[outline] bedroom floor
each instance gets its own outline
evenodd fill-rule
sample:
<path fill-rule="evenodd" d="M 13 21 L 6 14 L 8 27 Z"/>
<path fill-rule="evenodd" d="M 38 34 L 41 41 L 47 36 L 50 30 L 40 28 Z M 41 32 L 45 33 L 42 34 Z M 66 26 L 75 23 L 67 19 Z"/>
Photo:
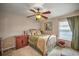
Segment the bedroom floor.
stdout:
<path fill-rule="evenodd" d="M 79 56 L 79 51 L 74 50 L 70 48 L 63 48 L 56 46 L 58 47 L 56 47 L 47 55 L 50 56 Z"/>
<path fill-rule="evenodd" d="M 11 49 L 7 51 L 5 51 L 3 55 L 6 56 L 41 56 L 41 54 L 39 54 L 36 50 L 29 46 L 24 47 L 19 49 Z"/>
<path fill-rule="evenodd" d="M 6 56 L 13 56 L 12 54 L 13 52 L 14 56 L 17 56 L 17 55 L 22 56 L 42 56 L 40 54 L 33 49 L 28 46 L 29 47 L 22 48 L 16 52 L 16 50 L 15 49 L 11 49 L 7 51 L 5 51 L 3 55 Z M 58 47 L 56 47 L 47 55 L 50 56 L 79 56 L 79 52 L 74 50 L 70 48 L 61 48 L 57 46 Z M 22 51 L 22 52 L 21 53 L 21 51 Z"/>

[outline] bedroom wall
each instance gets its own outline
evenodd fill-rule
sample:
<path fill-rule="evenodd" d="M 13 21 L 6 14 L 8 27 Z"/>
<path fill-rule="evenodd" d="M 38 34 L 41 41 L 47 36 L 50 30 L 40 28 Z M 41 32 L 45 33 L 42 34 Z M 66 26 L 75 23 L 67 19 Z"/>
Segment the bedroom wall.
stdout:
<path fill-rule="evenodd" d="M 0 12 L 0 38 L 2 34 L 2 15 L 1 17 L 2 14 Z"/>
<path fill-rule="evenodd" d="M 0 15 L 0 37 L 1 35 L 1 13 Z"/>
<path fill-rule="evenodd" d="M 3 39 L 4 38 L 11 36 L 23 34 L 23 30 L 24 31 L 31 29 L 38 29 L 40 27 L 38 22 L 33 19 L 27 19 L 26 16 L 18 14 L 6 12 L 3 12 L 0 19 L 0 35 Z M 1 29 L 2 29 L 2 30 L 1 31 Z"/>
<path fill-rule="evenodd" d="M 68 17 L 70 17 L 74 16 L 79 15 L 79 10 L 74 11 L 61 16 L 57 17 L 51 18 L 53 26 L 53 34 L 57 36 L 58 39 L 59 29 L 59 22 L 62 21 L 66 21 L 67 16 Z"/>
<path fill-rule="evenodd" d="M 53 30 L 53 34 L 57 36 L 58 34 L 58 20 L 56 19 L 50 19 L 52 20 Z"/>
<path fill-rule="evenodd" d="M 31 19 L 27 19 L 26 16 L 18 14 L 11 12 L 13 13 L 7 12 L 1 12 L 0 15 L 0 37 L 2 37 L 3 41 L 2 39 L 3 45 L 3 50 L 7 50 L 8 49 L 16 47 L 15 46 L 15 38 L 12 36 L 19 35 L 23 34 L 23 31 L 26 31 L 30 29 L 38 29 L 40 26 L 39 21 L 38 23 L 35 19 L 29 18 Z"/>

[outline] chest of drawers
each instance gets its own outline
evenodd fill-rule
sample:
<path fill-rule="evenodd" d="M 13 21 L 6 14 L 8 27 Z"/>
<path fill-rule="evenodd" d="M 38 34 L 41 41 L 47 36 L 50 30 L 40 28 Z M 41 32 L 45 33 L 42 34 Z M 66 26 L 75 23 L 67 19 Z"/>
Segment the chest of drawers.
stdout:
<path fill-rule="evenodd" d="M 18 35 L 20 36 L 16 36 L 16 48 L 21 48 L 27 45 L 28 45 L 28 36 L 26 35 Z"/>

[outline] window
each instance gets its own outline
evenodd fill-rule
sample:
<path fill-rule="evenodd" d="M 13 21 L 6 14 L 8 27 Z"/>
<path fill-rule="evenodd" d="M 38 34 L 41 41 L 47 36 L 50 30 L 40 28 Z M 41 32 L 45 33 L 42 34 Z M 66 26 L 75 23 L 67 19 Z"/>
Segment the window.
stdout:
<path fill-rule="evenodd" d="M 62 39 L 71 41 L 72 37 L 72 33 L 68 23 L 68 21 L 62 21 L 60 22 L 59 23 L 59 39 Z"/>

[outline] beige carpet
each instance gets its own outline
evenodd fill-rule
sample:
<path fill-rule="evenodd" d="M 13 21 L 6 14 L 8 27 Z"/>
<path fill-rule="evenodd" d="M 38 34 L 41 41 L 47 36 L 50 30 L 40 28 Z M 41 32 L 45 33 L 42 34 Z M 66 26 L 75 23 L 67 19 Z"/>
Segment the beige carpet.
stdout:
<path fill-rule="evenodd" d="M 41 56 L 36 50 L 29 46 L 28 46 L 15 50 L 8 51 L 3 54 L 6 56 Z"/>
<path fill-rule="evenodd" d="M 53 49 L 52 50 L 48 55 L 49 56 L 79 56 L 79 51 L 74 50 L 71 48 L 63 48 L 56 46 L 58 47 L 56 47 Z"/>
<path fill-rule="evenodd" d="M 36 50 L 29 46 L 27 46 L 22 48 L 15 50 L 17 49 L 13 49 L 12 51 L 12 49 L 5 52 L 4 55 L 5 56 L 41 56 L 41 54 L 39 54 Z M 79 56 L 79 51 L 76 51 L 70 48 L 64 48 L 56 47 L 53 49 L 52 50 L 48 55 L 49 56 L 62 56 L 60 55 L 65 56 Z"/>

